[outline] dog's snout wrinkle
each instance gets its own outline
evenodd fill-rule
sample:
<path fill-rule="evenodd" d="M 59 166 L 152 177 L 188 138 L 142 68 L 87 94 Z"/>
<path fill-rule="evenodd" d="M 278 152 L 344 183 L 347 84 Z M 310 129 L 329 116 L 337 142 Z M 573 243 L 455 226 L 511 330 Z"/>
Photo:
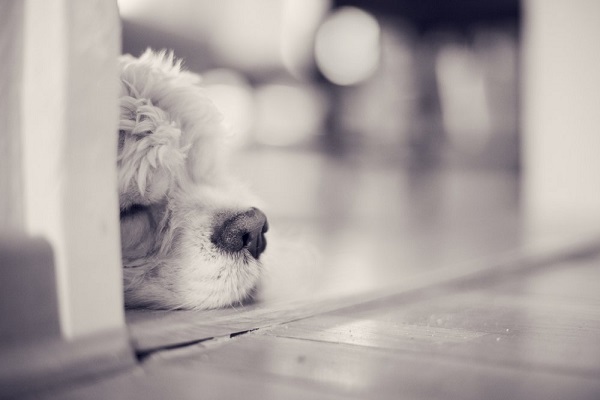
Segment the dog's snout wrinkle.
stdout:
<path fill-rule="evenodd" d="M 217 224 L 214 228 L 211 238 L 212 243 L 222 250 L 227 252 L 234 253 L 247 249 L 254 258 L 258 259 L 264 251 L 266 247 L 266 239 L 264 234 L 267 232 L 268 228 L 267 218 L 263 212 L 256 208 L 252 208 L 244 212 L 239 213 Z"/>

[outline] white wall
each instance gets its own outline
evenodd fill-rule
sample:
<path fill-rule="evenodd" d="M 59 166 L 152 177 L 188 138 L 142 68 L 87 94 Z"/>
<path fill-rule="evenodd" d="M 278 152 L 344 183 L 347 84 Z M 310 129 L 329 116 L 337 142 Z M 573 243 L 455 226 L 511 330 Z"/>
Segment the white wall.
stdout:
<path fill-rule="evenodd" d="M 552 231 L 590 229 L 600 232 L 600 0 L 525 0 L 525 10 L 523 52 L 523 146 L 525 216 L 530 229 Z"/>

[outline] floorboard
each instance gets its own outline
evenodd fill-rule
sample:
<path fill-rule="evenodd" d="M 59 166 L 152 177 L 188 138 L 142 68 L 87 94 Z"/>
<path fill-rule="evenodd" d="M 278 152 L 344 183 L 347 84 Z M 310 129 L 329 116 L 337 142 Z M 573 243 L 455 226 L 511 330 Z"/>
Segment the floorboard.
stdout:
<path fill-rule="evenodd" d="M 94 383 L 46 394 L 42 399 L 98 399 L 120 397 L 133 399 L 196 398 L 200 397 L 215 398 L 279 399 L 283 398 L 418 399 L 596 399 L 600 397 L 600 292 L 596 289 L 600 274 L 600 254 L 584 251 L 577 257 L 568 257 L 534 268 L 513 269 L 502 279 L 474 279 L 436 287 L 407 296 L 400 295 L 345 306 L 295 320 L 243 333 L 233 337 L 226 335 L 181 347 L 150 352 L 136 369 L 120 376 Z"/>

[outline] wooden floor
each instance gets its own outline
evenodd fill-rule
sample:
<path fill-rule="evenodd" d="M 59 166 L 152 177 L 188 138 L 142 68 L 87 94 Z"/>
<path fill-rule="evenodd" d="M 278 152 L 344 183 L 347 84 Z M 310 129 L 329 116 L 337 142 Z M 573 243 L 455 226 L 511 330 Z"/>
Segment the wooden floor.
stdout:
<path fill-rule="evenodd" d="M 206 333 L 197 328 L 196 333 L 203 341 L 164 350 L 147 351 L 138 367 L 121 374 L 39 396 L 48 399 L 151 399 L 246 398 L 250 399 L 315 398 L 516 399 L 598 399 L 600 394 L 600 254 L 593 252 L 584 252 L 555 262 L 523 265 L 502 274 L 478 274 L 425 288 L 400 293 L 319 313 L 303 318 L 293 309 L 286 315 L 262 315 L 256 310 L 239 310 L 238 314 L 212 315 L 205 320 Z M 194 331 L 192 322 L 187 328 Z"/>
<path fill-rule="evenodd" d="M 277 168 L 277 154 L 262 165 L 254 159 L 256 169 L 267 174 L 266 183 L 255 182 L 256 189 L 269 203 L 279 205 L 269 211 L 275 232 L 301 239 L 291 245 L 273 238 L 270 251 L 315 248 L 313 252 L 271 263 L 264 294 L 255 304 L 223 310 L 199 312 L 128 311 L 128 326 L 140 363 L 130 369 L 38 393 L 31 398 L 50 399 L 313 399 L 600 399 L 600 242 L 594 237 L 553 232 L 546 236 L 524 234 L 520 222 L 516 177 L 487 172 L 475 173 L 413 174 L 387 167 L 350 166 L 319 158 L 284 157 L 287 168 Z M 297 175 L 292 193 L 275 189 L 293 173 Z M 297 199 L 286 202 L 287 195 Z"/>

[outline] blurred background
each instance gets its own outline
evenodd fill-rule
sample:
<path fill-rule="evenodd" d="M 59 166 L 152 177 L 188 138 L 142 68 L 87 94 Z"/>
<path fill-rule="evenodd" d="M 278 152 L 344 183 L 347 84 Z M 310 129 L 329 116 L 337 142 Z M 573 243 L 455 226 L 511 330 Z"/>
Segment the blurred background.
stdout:
<path fill-rule="evenodd" d="M 444 165 L 495 168 L 514 171 L 518 169 L 517 97 L 519 2 L 515 0 L 472 1 L 462 0 L 446 4 L 434 1 L 270 0 L 233 1 L 177 0 L 166 4 L 160 1 L 120 0 L 119 4 L 123 20 L 123 52 L 138 55 L 148 47 L 173 49 L 189 69 L 203 74 L 205 84 L 232 124 L 239 144 L 255 147 L 276 147 L 290 150 L 311 149 L 338 156 L 378 161 L 416 168 Z"/>
<path fill-rule="evenodd" d="M 458 0 L 453 2 L 398 0 L 216 0 L 119 0 L 123 26 L 123 52 L 139 56 L 147 47 L 172 49 L 190 70 L 202 73 L 204 86 L 224 113 L 235 135 L 232 141 L 238 152 L 233 160 L 234 168 L 265 201 L 273 232 L 270 238 L 271 253 L 278 253 L 278 239 L 289 239 L 269 276 L 279 292 L 286 294 L 343 293 L 377 289 L 434 271 L 460 269 L 459 265 L 513 250 L 524 244 L 521 191 L 520 85 L 522 6 L 518 0 Z"/>
<path fill-rule="evenodd" d="M 519 239 L 519 178 L 518 86 L 520 5 L 517 0 L 439 2 L 435 1 L 269 0 L 223 1 L 199 0 L 154 1 L 120 0 L 123 27 L 123 52 L 139 55 L 147 48 L 172 49 L 188 69 L 202 74 L 203 83 L 232 128 L 237 154 L 232 160 L 236 173 L 244 178 L 265 201 L 273 232 L 269 237 L 273 267 L 267 281 L 286 297 L 318 292 L 330 294 L 350 293 L 398 283 L 413 276 L 514 248 Z"/>

